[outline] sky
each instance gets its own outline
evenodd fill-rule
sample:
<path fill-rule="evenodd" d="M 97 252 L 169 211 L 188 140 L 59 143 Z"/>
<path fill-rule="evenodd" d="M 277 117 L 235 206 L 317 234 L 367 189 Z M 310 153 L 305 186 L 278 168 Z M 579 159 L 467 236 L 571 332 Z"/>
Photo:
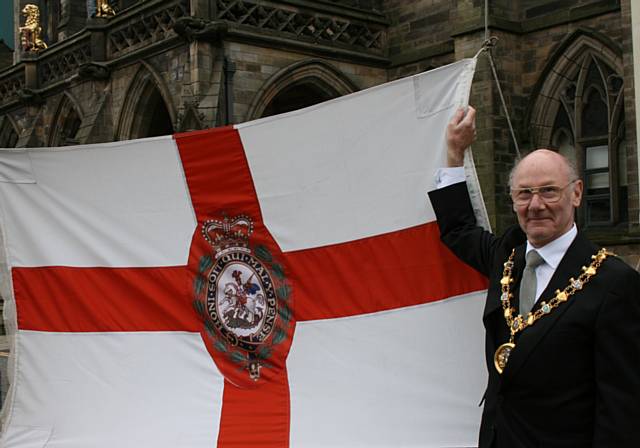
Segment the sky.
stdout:
<path fill-rule="evenodd" d="M 13 2 L 10 0 L 0 0 L 0 39 L 3 39 L 7 45 L 12 49 L 14 45 L 13 36 L 14 25 L 13 27 L 13 14 L 12 10 L 13 6 Z"/>

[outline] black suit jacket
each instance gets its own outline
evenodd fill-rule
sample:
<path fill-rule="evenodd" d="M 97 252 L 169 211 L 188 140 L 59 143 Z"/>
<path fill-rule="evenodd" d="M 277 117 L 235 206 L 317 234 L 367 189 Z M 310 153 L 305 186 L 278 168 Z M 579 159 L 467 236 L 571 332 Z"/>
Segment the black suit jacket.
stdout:
<path fill-rule="evenodd" d="M 489 375 L 480 433 L 479 447 L 516 448 L 525 447 L 572 448 L 593 447 L 640 448 L 640 274 L 616 257 L 608 257 L 585 287 L 557 308 L 520 333 L 508 363 L 502 375 L 498 374 L 494 366 L 493 358 L 496 348 L 510 338 L 500 302 L 500 281 L 505 263 L 512 249 L 516 248 L 512 306 L 518 309 L 518 289 L 525 263 L 526 236 L 518 227 L 511 228 L 503 235 L 498 237 L 477 227 L 465 182 L 428 193 L 438 219 L 442 241 L 461 259 L 488 277 L 490 281 L 483 319 L 486 330 L 486 360 Z M 570 277 L 578 278 L 582 266 L 588 266 L 597 248 L 579 232 L 559 265 L 537 304 L 554 296 L 554 290 L 566 288 Z"/>

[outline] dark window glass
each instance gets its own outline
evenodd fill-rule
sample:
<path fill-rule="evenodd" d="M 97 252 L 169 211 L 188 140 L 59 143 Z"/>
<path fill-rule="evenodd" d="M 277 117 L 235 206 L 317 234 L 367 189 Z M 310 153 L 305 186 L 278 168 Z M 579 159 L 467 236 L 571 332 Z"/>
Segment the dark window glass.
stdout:
<path fill-rule="evenodd" d="M 604 198 L 605 197 L 597 199 L 586 199 L 587 207 L 587 225 L 592 225 L 605 224 L 609 223 L 610 219 L 610 201 L 608 197 Z"/>
<path fill-rule="evenodd" d="M 265 109 L 263 113 L 263 117 L 279 114 L 303 108 L 325 101 L 336 96 L 336 93 L 332 94 L 310 83 L 304 83 L 290 86 L 277 94 L 271 102 Z"/>
<path fill-rule="evenodd" d="M 608 115 L 606 102 L 602 98 L 600 91 L 597 88 L 593 87 L 588 90 L 583 106 L 582 119 L 582 132 L 584 137 L 606 136 L 608 133 Z"/>
<path fill-rule="evenodd" d="M 77 135 L 79 129 L 81 124 L 80 118 L 76 111 L 72 109 L 66 119 L 64 123 L 60 144 L 65 145 L 71 145 L 78 144 Z"/>
<path fill-rule="evenodd" d="M 131 138 L 141 138 L 166 135 L 170 135 L 174 133 L 171 117 L 160 91 L 154 86 L 150 85 L 145 90 L 140 101 L 137 106 L 136 117 L 134 121 Z"/>
<path fill-rule="evenodd" d="M 599 145 L 585 148 L 585 166 L 584 173 L 585 195 L 585 200 L 587 204 L 587 214 L 586 218 L 588 224 L 609 223 L 611 219 L 611 192 L 609 166 L 609 148 L 605 145 Z"/>
<path fill-rule="evenodd" d="M 629 218 L 628 213 L 628 189 L 627 152 L 626 140 L 624 138 L 625 130 L 622 124 L 619 131 L 620 140 L 617 147 L 617 159 L 618 165 L 617 169 L 618 177 L 618 191 L 619 221 L 623 222 L 627 222 Z"/>
<path fill-rule="evenodd" d="M 5 121 L 5 123 L 0 130 L 0 147 L 5 148 L 14 148 L 16 145 L 19 137 L 17 133 L 9 121 Z"/>
<path fill-rule="evenodd" d="M 554 129 L 572 129 L 572 125 L 564 105 L 561 104 L 558 112 L 556 118 L 554 125 Z"/>

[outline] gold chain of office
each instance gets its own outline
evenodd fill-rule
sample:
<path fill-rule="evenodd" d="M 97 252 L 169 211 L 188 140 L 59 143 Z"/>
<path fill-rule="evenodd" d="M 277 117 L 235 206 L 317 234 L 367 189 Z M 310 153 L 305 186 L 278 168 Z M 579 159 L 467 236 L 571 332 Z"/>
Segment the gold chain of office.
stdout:
<path fill-rule="evenodd" d="M 607 257 L 614 254 L 603 248 L 592 256 L 592 262 L 588 267 L 582 266 L 582 272 L 578 279 L 570 278 L 569 283 L 562 291 L 556 290 L 553 298 L 547 302 L 542 300 L 540 307 L 534 312 L 529 312 L 526 317 L 520 315 L 514 316 L 516 310 L 511 307 L 511 297 L 510 286 L 513 281 L 511 274 L 514 265 L 513 260 L 515 253 L 515 248 L 504 265 L 503 275 L 500 282 L 501 286 L 501 301 L 505 319 L 510 331 L 510 337 L 509 342 L 502 344 L 496 351 L 494 355 L 494 364 L 498 373 L 502 373 L 515 346 L 515 335 L 533 324 L 566 301 L 577 291 L 581 290 L 588 281 L 596 274 L 598 269 Z"/>

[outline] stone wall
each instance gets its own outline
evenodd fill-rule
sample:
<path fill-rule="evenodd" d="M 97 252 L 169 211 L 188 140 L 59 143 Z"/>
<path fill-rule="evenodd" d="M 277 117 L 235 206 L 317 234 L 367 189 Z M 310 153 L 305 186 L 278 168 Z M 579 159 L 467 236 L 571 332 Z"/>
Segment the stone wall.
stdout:
<path fill-rule="evenodd" d="M 230 43 L 225 46 L 228 57 L 235 64 L 234 87 L 234 111 L 233 122 L 237 123 L 253 119 L 259 118 L 252 109 L 252 105 L 261 99 L 256 98 L 266 86 L 280 76 L 285 76 L 286 69 L 306 61 L 314 61 L 308 55 L 276 49 L 266 49 L 261 47 L 239 43 Z M 352 84 L 354 90 L 359 90 L 386 82 L 387 76 L 385 69 L 328 59 L 325 62 L 335 69 L 338 77 L 346 78 L 346 82 Z M 309 75 L 305 73 L 301 76 Z"/>
<path fill-rule="evenodd" d="M 173 31 L 171 23 L 185 16 L 178 7 L 189 2 L 138 2 L 126 12 L 110 21 L 86 18 L 86 1 L 68 0 L 62 4 L 61 17 L 71 13 L 82 20 L 82 28 L 75 29 L 73 37 L 66 36 L 36 58 L 32 55 L 20 55 L 26 65 L 33 59 L 37 80 L 24 85 L 39 92 L 39 102 L 30 102 L 28 106 L 8 107 L 5 112 L 17 121 L 24 132 L 18 144 L 22 146 L 38 146 L 56 144 L 52 137 L 52 128 L 59 124 L 57 118 L 63 98 L 70 100 L 83 122 L 78 133 L 80 143 L 90 143 L 142 136 L 131 129 L 132 123 L 154 112 L 136 107 L 139 97 L 148 83 L 161 94 L 175 131 L 234 123 L 257 117 L 251 109 L 261 91 L 277 77 L 285 77 L 288 67 L 321 60 L 325 66 L 295 74 L 298 78 L 315 77 L 327 85 L 334 94 L 343 94 L 385 82 L 389 77 L 380 62 L 379 50 L 372 48 L 374 63 L 352 61 L 364 58 L 341 44 L 332 57 L 328 47 L 296 42 L 268 46 L 263 40 L 273 34 L 270 28 L 264 37 L 261 33 L 264 28 L 243 17 L 240 22 L 242 26 L 229 32 L 229 36 L 223 39 L 219 36 L 179 39 Z M 351 8 L 362 7 L 361 2 L 351 2 L 348 9 L 317 10 L 320 15 L 339 12 L 345 15 L 335 19 L 339 26 L 328 24 L 323 19 L 315 23 L 328 27 L 322 36 L 329 36 L 346 26 L 353 27 L 353 32 L 366 38 L 379 39 L 363 22 L 368 17 Z M 100 62 L 106 58 L 110 63 L 106 79 L 94 79 L 75 75 L 83 64 L 93 61 Z M 281 11 L 306 21 L 316 10 L 286 9 Z M 235 18 L 250 5 L 237 1 L 234 8 L 225 18 Z M 377 12 L 373 17 L 374 29 L 381 20 Z M 61 23 L 59 28 L 71 30 L 70 22 Z M 215 17 L 218 12 L 210 11 L 205 17 Z M 371 2 L 370 7 L 379 6 L 380 2 Z"/>
<path fill-rule="evenodd" d="M 635 107 L 636 96 L 635 87 L 632 39 L 631 9 L 630 4 L 631 0 L 621 2 L 620 31 L 624 65 L 624 86 L 625 116 L 626 124 L 625 128 L 628 152 L 627 158 L 629 189 L 628 211 L 630 218 L 630 233 L 635 234 L 640 234 L 640 224 L 637 220 L 640 213 L 640 177 L 638 171 L 638 141 L 636 133 L 636 121 L 637 117 Z M 640 253 L 636 246 L 636 254 Z"/>
<path fill-rule="evenodd" d="M 388 53 L 390 61 L 389 75 L 390 79 L 396 79 L 450 63 L 454 61 L 453 44 L 450 27 L 451 2 L 442 0 L 412 0 L 408 1 L 396 0 L 384 0 L 384 9 L 390 23 L 388 34 Z"/>

